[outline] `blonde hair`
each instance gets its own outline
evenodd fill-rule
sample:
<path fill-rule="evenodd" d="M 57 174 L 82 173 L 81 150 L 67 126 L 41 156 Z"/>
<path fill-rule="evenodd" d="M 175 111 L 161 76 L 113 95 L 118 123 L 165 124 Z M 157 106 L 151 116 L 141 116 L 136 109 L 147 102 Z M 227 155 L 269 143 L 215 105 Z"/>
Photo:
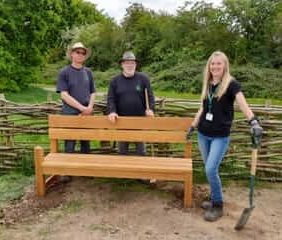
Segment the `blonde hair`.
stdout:
<path fill-rule="evenodd" d="M 221 79 L 220 83 L 218 87 L 218 90 L 215 96 L 218 97 L 219 100 L 226 91 L 230 83 L 233 78 L 230 74 L 229 69 L 229 61 L 227 57 L 223 52 L 219 51 L 216 51 L 212 53 L 207 62 L 204 71 L 203 82 L 201 98 L 202 101 L 207 97 L 209 89 L 209 83 L 211 79 L 212 81 L 212 76 L 210 70 L 210 65 L 212 60 L 216 57 L 220 57 L 223 61 L 225 66 L 224 65 L 224 70 L 223 75 Z"/>

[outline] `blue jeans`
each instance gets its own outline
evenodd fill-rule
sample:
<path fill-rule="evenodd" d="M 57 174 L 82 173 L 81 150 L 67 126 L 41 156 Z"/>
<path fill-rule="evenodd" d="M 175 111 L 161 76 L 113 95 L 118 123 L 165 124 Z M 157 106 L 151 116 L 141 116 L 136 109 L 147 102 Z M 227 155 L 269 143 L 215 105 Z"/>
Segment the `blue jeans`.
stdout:
<path fill-rule="evenodd" d="M 128 155 L 129 153 L 128 154 L 129 146 L 129 142 L 119 142 L 118 145 L 118 150 L 119 154 L 124 155 Z M 137 155 L 144 156 L 145 154 L 145 144 L 141 142 L 136 142 L 132 143 L 135 145 L 135 152 Z"/>
<path fill-rule="evenodd" d="M 202 134 L 198 131 L 198 141 L 199 149 L 201 153 L 205 166 L 205 170 L 206 176 L 210 186 L 211 197 L 211 201 L 214 203 L 222 204 L 223 202 L 222 186 L 221 181 L 219 174 L 219 167 L 229 146 L 230 138 L 228 137 L 209 137 Z"/>
<path fill-rule="evenodd" d="M 65 148 L 65 152 L 68 153 L 73 153 L 75 150 L 76 141 L 74 140 L 65 140 L 64 146 Z M 81 140 L 80 143 L 80 153 L 89 153 L 90 151 L 90 143 L 89 141 Z"/>

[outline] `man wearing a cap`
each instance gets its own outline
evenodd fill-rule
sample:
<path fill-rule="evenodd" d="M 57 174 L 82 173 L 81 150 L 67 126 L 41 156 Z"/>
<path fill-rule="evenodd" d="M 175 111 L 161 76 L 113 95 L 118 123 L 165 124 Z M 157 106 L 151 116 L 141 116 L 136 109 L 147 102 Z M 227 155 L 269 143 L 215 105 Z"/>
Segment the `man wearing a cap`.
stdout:
<path fill-rule="evenodd" d="M 138 61 L 132 51 L 126 51 L 123 55 L 122 59 L 118 62 L 121 63 L 122 73 L 114 77 L 111 82 L 108 91 L 108 96 L 107 100 L 108 112 L 109 113 L 108 117 L 110 121 L 115 122 L 118 116 L 154 116 L 153 110 L 154 108 L 154 96 L 150 84 L 149 78 L 143 73 L 136 71 Z M 128 142 L 119 142 L 119 154 L 128 154 Z M 145 155 L 145 148 L 144 143 L 136 143 L 136 153 L 139 155 Z M 149 109 L 146 109 L 146 103 L 145 90 L 148 94 L 148 101 Z"/>
<path fill-rule="evenodd" d="M 91 115 L 93 111 L 94 102 L 95 96 L 95 87 L 92 73 L 90 69 L 84 67 L 84 63 L 91 53 L 90 49 L 86 48 L 82 43 L 79 42 L 74 44 L 68 49 L 67 54 L 68 59 L 71 61 L 71 64 L 66 66 L 60 70 L 58 77 L 57 84 L 57 92 L 60 93 L 63 105 L 62 108 L 62 114 L 67 115 Z M 65 140 L 65 152 L 69 153 L 74 152 L 75 148 L 75 140 Z M 80 153 L 89 153 L 90 149 L 90 145 L 89 141 L 80 141 Z"/>

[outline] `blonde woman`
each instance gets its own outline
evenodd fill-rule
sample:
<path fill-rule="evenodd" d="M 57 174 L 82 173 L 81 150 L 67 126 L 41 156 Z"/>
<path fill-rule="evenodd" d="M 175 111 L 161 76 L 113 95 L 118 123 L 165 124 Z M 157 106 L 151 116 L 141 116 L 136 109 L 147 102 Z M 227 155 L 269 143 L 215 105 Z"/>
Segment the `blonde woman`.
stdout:
<path fill-rule="evenodd" d="M 243 94 L 239 83 L 230 75 L 229 68 L 229 61 L 226 55 L 222 52 L 216 50 L 208 59 L 204 72 L 201 100 L 202 104 L 192 123 L 192 127 L 188 130 L 187 139 L 192 135 L 194 129 L 198 128 L 198 144 L 205 166 L 205 171 L 210 187 L 210 201 L 203 202 L 202 206 L 205 210 L 204 219 L 208 221 L 215 221 L 223 215 L 223 201 L 222 186 L 219 174 L 219 167 L 229 146 L 229 138 L 231 125 L 234 117 L 234 101 L 236 100 L 241 110 L 251 125 L 251 134 L 258 139 L 262 136 L 263 130 L 258 121 L 249 107 Z"/>

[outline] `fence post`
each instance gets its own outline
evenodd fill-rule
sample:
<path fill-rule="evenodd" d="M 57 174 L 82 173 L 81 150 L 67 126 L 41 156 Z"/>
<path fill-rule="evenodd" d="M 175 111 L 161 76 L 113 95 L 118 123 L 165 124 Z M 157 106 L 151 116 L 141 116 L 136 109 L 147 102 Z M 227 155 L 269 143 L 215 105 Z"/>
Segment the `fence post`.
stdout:
<path fill-rule="evenodd" d="M 2 110 L 1 112 L 3 113 L 3 117 L 0 122 L 3 128 L 3 130 L 1 130 L 1 135 L 3 139 L 2 140 L 4 145 L 7 146 L 12 147 L 13 145 L 11 130 L 9 130 L 9 125 L 8 116 L 6 106 L 7 106 L 7 102 L 3 93 L 1 93 L 0 96 L 0 106 Z M 6 131 L 5 128 L 6 127 L 8 128 Z"/>
<path fill-rule="evenodd" d="M 6 100 L 4 94 L 2 93 L 0 93 L 0 115 L 2 112 L 3 116 L 1 117 L 0 118 L 0 124 L 1 128 L 5 127 L 4 126 L 5 120 L 6 120 L 4 115 L 5 109 L 5 104 Z M 4 144 L 5 140 L 5 131 L 2 129 L 0 131 L 0 135 L 1 145 Z"/>

